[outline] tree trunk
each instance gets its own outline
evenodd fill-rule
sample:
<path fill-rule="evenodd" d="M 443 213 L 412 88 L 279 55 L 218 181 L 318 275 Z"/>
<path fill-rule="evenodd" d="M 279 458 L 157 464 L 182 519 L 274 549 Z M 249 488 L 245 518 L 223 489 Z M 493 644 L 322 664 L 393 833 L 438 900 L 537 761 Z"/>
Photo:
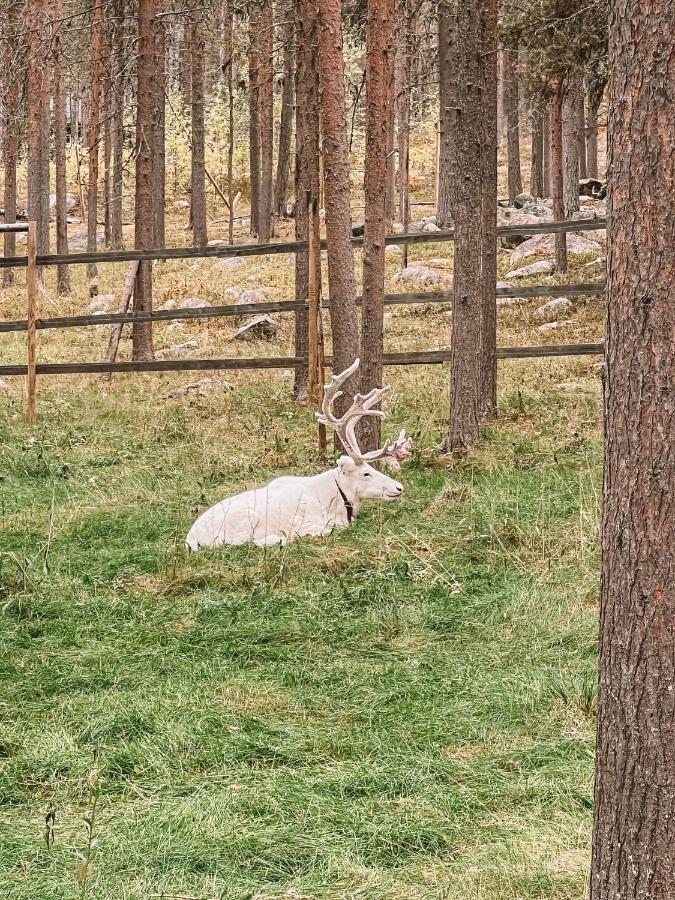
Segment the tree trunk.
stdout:
<path fill-rule="evenodd" d="M 458 84 L 455 68 L 455 57 L 457 41 L 457 0 L 440 0 L 438 18 L 439 76 L 439 117 L 440 131 L 437 209 L 437 224 L 443 228 L 452 227 L 454 213 L 453 194 L 454 186 L 457 175 L 456 151 L 456 129 Z"/>
<path fill-rule="evenodd" d="M 497 339 L 496 285 L 497 277 L 497 235 L 496 231 L 498 198 L 497 159 L 497 0 L 482 0 L 481 13 L 481 36 L 480 59 L 482 66 L 482 92 L 479 100 L 482 123 L 481 162 L 481 279 L 482 301 L 482 343 L 480 411 L 481 419 L 495 419 L 497 412 L 497 361 L 496 357 Z"/>
<path fill-rule="evenodd" d="M 389 117 L 393 104 L 393 78 L 395 35 L 395 0 L 368 0 L 366 34 L 366 138 L 364 183 L 365 203 L 365 224 L 363 254 L 363 292 L 361 374 L 361 388 L 364 393 L 382 385 L 383 359 L 383 313 L 386 215 L 385 211 L 387 138 Z M 380 441 L 380 417 L 368 417 L 362 421 L 362 449 L 366 451 L 378 448 Z"/>
<path fill-rule="evenodd" d="M 458 168 L 464 177 L 458 178 L 456 186 L 456 207 L 450 410 L 447 448 L 451 451 L 464 452 L 478 445 L 480 438 L 480 413 L 482 353 L 482 323 L 484 311 L 482 277 L 482 235 L 484 221 L 481 184 L 482 179 L 481 150 L 484 141 L 482 109 L 481 0 L 466 0 L 458 4 L 457 28 L 461 38 L 457 46 L 458 85 L 457 146 Z"/>
<path fill-rule="evenodd" d="M 566 218 L 572 218 L 573 214 L 579 210 L 579 155 L 578 132 L 578 107 L 577 92 L 581 89 L 577 73 L 572 72 L 565 79 L 562 113 L 563 163 L 563 183 L 564 213 Z"/>
<path fill-rule="evenodd" d="M 227 161 L 228 183 L 228 239 L 231 245 L 234 241 L 234 176 L 233 172 L 234 162 L 234 76 L 233 72 L 234 64 L 234 18 L 235 12 L 232 2 L 228 2 L 226 12 L 225 51 L 225 59 L 228 101 L 228 156 Z"/>
<path fill-rule="evenodd" d="M 286 218 L 289 184 L 292 139 L 293 133 L 294 99 L 295 92 L 294 79 L 294 47 L 293 6 L 292 2 L 287 2 L 283 10 L 284 24 L 282 29 L 283 51 L 283 78 L 276 177 L 274 199 L 274 208 L 276 216 L 280 218 Z"/>
<path fill-rule="evenodd" d="M 530 194 L 539 199 L 544 196 L 544 103 L 541 94 L 534 98 L 532 107 L 531 160 Z"/>
<path fill-rule="evenodd" d="M 91 253 L 96 252 L 97 248 L 98 184 L 99 150 L 103 49 L 103 12 L 104 8 L 102 0 L 96 0 L 92 11 L 91 32 L 90 79 L 88 123 L 87 139 L 88 151 L 87 229 L 87 251 Z M 97 267 L 95 263 L 87 263 L 87 276 L 93 279 L 97 274 Z"/>
<path fill-rule="evenodd" d="M 18 85 L 19 72 L 6 65 L 3 75 L 3 101 L 2 108 L 3 146 L 4 194 L 5 223 L 16 222 L 16 209 L 18 142 L 18 100 L 19 96 Z M 13 57 L 18 40 L 18 21 L 19 7 L 17 2 L 11 2 L 7 8 L 2 33 L 2 56 L 7 60 Z M 12 257 L 16 255 L 16 234 L 7 232 L 4 236 L 4 257 Z M 3 286 L 10 286 L 14 281 L 14 271 L 10 269 L 3 269 Z"/>
<path fill-rule="evenodd" d="M 550 130 L 550 166 L 554 221 L 562 221 L 565 216 L 563 193 L 562 111 L 562 98 L 563 90 L 562 85 L 559 80 L 555 92 L 552 97 L 549 108 Z M 555 238 L 556 271 L 561 275 L 567 271 L 566 233 L 562 232 L 557 232 Z"/>
<path fill-rule="evenodd" d="M 675 479 L 675 456 L 672 440 L 675 430 L 675 344 L 673 334 L 675 147 L 673 140 L 673 97 L 675 90 L 675 58 L 672 53 L 675 0 L 649 4 L 615 0 L 610 4 L 608 149 L 609 155 L 608 261 L 605 399 L 605 456 L 600 613 L 599 680 L 595 795 L 590 900 L 670 900 L 675 894 Z M 635 188 L 650 202 L 636 203 Z"/>
<path fill-rule="evenodd" d="M 155 36 L 154 31 L 157 12 L 157 0 L 138 0 L 137 92 L 136 139 L 135 235 L 135 250 L 152 249 L 154 228 L 153 207 L 153 164 L 154 160 L 153 143 L 154 132 L 153 123 L 154 89 L 157 65 Z M 152 262 L 141 261 L 136 278 L 133 310 L 139 312 L 150 312 L 152 308 Z M 135 359 L 153 359 L 152 330 L 151 323 L 133 323 L 133 355 Z"/>
<path fill-rule="evenodd" d="M 165 155 L 165 103 L 166 81 L 166 28 L 163 18 L 158 18 L 155 28 L 157 66 L 155 84 L 155 107 L 153 115 L 153 151 L 154 155 L 153 174 L 154 236 L 154 247 L 164 248 L 166 244 L 165 235 L 165 206 L 166 184 Z"/>
<path fill-rule="evenodd" d="M 407 0 L 397 0 L 396 67 L 398 74 L 396 81 L 399 86 L 399 92 L 396 98 L 398 165 L 399 216 L 403 229 L 403 233 L 407 233 L 410 219 L 409 180 L 409 140 L 410 118 L 410 96 L 409 83 L 410 79 L 409 52 L 409 13 Z M 408 246 L 405 242 L 402 246 L 402 268 L 407 268 Z"/>
<path fill-rule="evenodd" d="M 192 21 L 190 20 L 182 25 L 182 39 L 180 48 L 179 69 L 179 87 L 184 103 L 186 107 L 190 106 L 192 93 L 192 62 L 191 58 L 192 54 L 191 47 Z"/>
<path fill-rule="evenodd" d="M 583 92 L 580 92 L 577 101 L 578 124 L 577 125 L 577 137 L 579 161 L 579 175 L 580 179 L 584 179 L 588 177 L 587 172 L 587 152 L 586 131 L 585 98 Z"/>
<path fill-rule="evenodd" d="M 305 60 L 308 41 L 303 20 L 303 7 L 302 0 L 295 0 L 295 28 L 298 51 L 296 55 L 296 106 L 295 110 L 296 130 L 294 176 L 295 212 L 295 237 L 297 241 L 308 241 L 308 212 L 307 203 L 303 201 L 310 189 L 310 178 L 307 155 L 309 142 L 306 138 L 307 122 L 306 82 L 307 80 Z M 296 310 L 295 319 L 294 352 L 296 357 L 308 359 L 308 316 L 307 307 Z M 304 251 L 295 254 L 295 299 L 305 302 L 308 298 L 309 284 L 308 252 Z M 293 395 L 301 402 L 306 400 L 308 388 L 307 364 L 295 368 Z"/>
<path fill-rule="evenodd" d="M 112 38 L 114 74 L 111 88 L 112 120 L 111 124 L 112 134 L 112 167 L 110 213 L 111 249 L 123 249 L 123 180 L 124 154 L 124 125 L 123 121 L 125 76 L 123 32 L 122 24 L 125 10 L 124 0 L 116 0 L 113 10 L 114 18 L 112 25 Z"/>
<path fill-rule="evenodd" d="M 258 0 L 251 0 L 249 7 L 249 40 L 248 57 L 249 79 L 249 156 L 251 217 L 250 218 L 250 232 L 252 236 L 258 236 L 260 232 L 261 151 L 260 140 L 259 99 L 259 58 L 257 50 L 258 32 L 259 25 L 258 18 L 259 7 Z"/>
<path fill-rule="evenodd" d="M 63 21 L 64 12 L 62 0 L 54 0 L 53 5 L 54 30 L 52 48 L 54 111 L 54 142 L 56 215 L 56 250 L 59 255 L 68 254 L 67 218 L 66 145 L 66 96 L 63 65 Z M 68 295 L 71 289 L 69 268 L 67 265 L 60 264 L 57 268 L 57 291 L 59 295 Z"/>
<path fill-rule="evenodd" d="M 544 108 L 543 121 L 543 174 L 542 179 L 543 193 L 543 197 L 549 198 L 551 195 L 551 161 L 550 144 L 551 126 L 548 103 L 543 99 Z"/>
<path fill-rule="evenodd" d="M 589 89 L 588 102 L 587 145 L 587 165 L 588 177 L 598 178 L 598 118 L 599 110 L 605 90 L 605 80 L 599 78 L 592 82 Z"/>
<path fill-rule="evenodd" d="M 341 0 L 318 0 L 318 59 L 320 82 L 320 105 L 326 232 L 328 247 L 329 302 L 335 372 L 342 372 L 351 365 L 358 355 L 358 330 L 352 235 L 350 177 L 347 129 L 341 11 Z M 358 388 L 355 377 L 345 384 L 343 397 L 339 398 L 337 409 L 340 414 L 351 405 L 353 395 Z"/>
<path fill-rule="evenodd" d="M 205 136 L 204 113 L 204 51 L 205 41 L 200 11 L 196 12 L 192 20 L 191 37 L 191 51 L 192 67 L 191 72 L 192 94 L 192 113 L 191 136 L 192 151 L 191 162 L 191 202 L 193 233 L 193 247 L 206 247 L 208 242 L 206 210 L 205 181 Z"/>
<path fill-rule="evenodd" d="M 259 84 L 258 96 L 259 100 L 260 154 L 261 164 L 259 230 L 259 239 L 261 243 L 269 242 L 273 234 L 273 147 L 274 125 L 273 90 L 274 67 L 273 62 L 273 19 L 272 0 L 262 0 L 260 8 L 258 38 Z"/>
<path fill-rule="evenodd" d="M 519 100 L 518 55 L 518 47 L 505 47 L 502 53 L 504 85 L 504 99 L 507 134 L 508 178 L 508 190 L 509 204 L 513 205 L 515 197 L 523 191 L 522 183 L 520 153 Z"/>
<path fill-rule="evenodd" d="M 500 44 L 497 55 L 498 79 L 497 123 L 498 135 L 498 148 L 500 153 L 505 143 L 506 135 L 506 129 L 505 104 L 504 102 L 505 88 L 503 66 L 503 47 Z"/>
<path fill-rule="evenodd" d="M 48 196 L 43 193 L 43 155 L 49 152 L 44 143 L 43 120 L 42 110 L 44 98 L 43 82 L 47 77 L 44 53 L 47 42 L 45 31 L 46 7 L 45 0 L 27 0 L 26 13 L 26 24 L 28 32 L 28 57 L 26 69 L 27 156 L 27 211 L 28 219 L 36 222 L 38 250 L 44 245 L 45 237 L 43 233 L 46 213 L 48 222 Z M 44 285 L 42 268 L 38 273 L 38 283 L 42 290 Z"/>

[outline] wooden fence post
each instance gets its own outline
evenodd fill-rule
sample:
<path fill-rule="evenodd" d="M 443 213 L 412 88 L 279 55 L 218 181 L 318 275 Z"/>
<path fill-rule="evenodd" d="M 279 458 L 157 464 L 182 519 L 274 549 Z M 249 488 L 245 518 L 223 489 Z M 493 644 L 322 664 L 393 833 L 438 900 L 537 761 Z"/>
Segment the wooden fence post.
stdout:
<path fill-rule="evenodd" d="M 37 356 L 36 334 L 38 279 L 36 258 L 37 254 L 36 223 L 32 221 L 28 223 L 27 242 L 27 275 L 26 279 L 27 291 L 27 396 L 26 419 L 29 424 L 34 424 L 36 420 Z"/>
<path fill-rule="evenodd" d="M 318 210 L 318 200 L 308 190 L 307 194 L 308 210 L 308 258 L 309 276 L 308 293 L 309 297 L 308 324 L 308 392 L 310 405 L 319 408 L 322 402 L 325 370 L 323 332 L 321 313 L 321 258 L 320 225 Z M 319 450 L 324 457 L 327 449 L 326 426 L 319 424 Z"/>

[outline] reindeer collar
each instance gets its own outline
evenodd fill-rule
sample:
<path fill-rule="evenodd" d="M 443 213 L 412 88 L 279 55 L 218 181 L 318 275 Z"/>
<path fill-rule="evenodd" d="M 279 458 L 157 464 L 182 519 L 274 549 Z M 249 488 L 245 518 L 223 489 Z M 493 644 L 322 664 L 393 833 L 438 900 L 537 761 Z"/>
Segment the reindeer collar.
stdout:
<path fill-rule="evenodd" d="M 348 524 L 351 524 L 354 514 L 354 507 L 352 503 L 348 498 L 340 486 L 336 476 L 335 481 L 339 493 L 345 506 L 347 514 Z"/>

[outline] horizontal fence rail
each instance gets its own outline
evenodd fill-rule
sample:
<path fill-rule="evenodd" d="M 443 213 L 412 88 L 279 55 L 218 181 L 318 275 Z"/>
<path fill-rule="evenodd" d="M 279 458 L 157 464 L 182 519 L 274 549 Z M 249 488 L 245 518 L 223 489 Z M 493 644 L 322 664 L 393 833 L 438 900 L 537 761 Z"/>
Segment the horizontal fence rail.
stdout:
<path fill-rule="evenodd" d="M 224 245 L 201 248 L 174 248 L 142 250 L 128 250 L 46 255 L 36 257 L 38 266 L 70 264 L 126 262 L 136 260 L 158 260 L 244 257 L 303 252 L 307 250 L 307 242 L 294 241 L 262 244 L 254 243 L 238 245 Z M 606 218 L 580 220 L 568 220 L 557 222 L 544 222 L 531 225 L 510 225 L 497 227 L 497 237 L 518 235 L 529 236 L 541 234 L 595 230 L 605 230 Z M 436 232 L 418 232 L 388 235 L 385 239 L 386 245 L 417 244 L 455 241 L 455 229 Z M 0 268 L 12 268 L 27 267 L 27 257 L 0 257 Z M 363 236 L 352 237 L 352 245 L 359 246 L 363 245 Z M 327 242 L 322 239 L 320 248 L 327 249 Z M 27 227 L 23 227 L 10 230 L 25 231 Z"/>
<path fill-rule="evenodd" d="M 308 301 L 272 301 L 264 303 L 214 306 L 129 313 L 106 313 L 36 319 L 36 329 L 56 329 L 144 322 L 163 322 L 182 319 L 187 320 L 253 315 L 267 313 L 290 313 L 307 307 Z M 573 295 L 593 295 L 602 294 L 606 288 L 604 282 L 546 286 L 532 286 L 496 289 L 496 296 L 510 298 L 557 297 Z M 454 295 L 451 291 L 440 292 L 387 294 L 384 300 L 385 305 L 450 304 Z M 0 321 L 0 333 L 21 332 L 27 330 L 27 320 Z M 322 306 L 329 309 L 329 304 L 326 300 Z M 357 303 L 361 304 L 362 298 L 358 296 Z"/>
<path fill-rule="evenodd" d="M 307 359 L 300 357 L 256 357 L 252 358 L 221 358 L 205 359 L 103 362 L 37 363 L 37 375 L 101 374 L 112 373 L 197 371 L 220 370 L 288 369 L 307 365 Z M 496 359 L 516 359 L 592 355 L 603 355 L 605 346 L 601 343 L 497 348 Z M 452 354 L 451 349 L 384 353 L 384 366 L 411 365 L 430 365 L 450 362 Z M 27 365 L 0 366 L 0 376 L 26 376 Z M 325 365 L 331 368 L 332 358 L 326 356 Z"/>

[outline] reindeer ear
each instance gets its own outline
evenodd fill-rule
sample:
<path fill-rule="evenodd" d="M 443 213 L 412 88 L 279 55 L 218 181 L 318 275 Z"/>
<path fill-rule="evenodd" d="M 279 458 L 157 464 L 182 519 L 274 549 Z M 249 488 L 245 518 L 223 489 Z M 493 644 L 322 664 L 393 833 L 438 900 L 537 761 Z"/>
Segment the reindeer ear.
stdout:
<path fill-rule="evenodd" d="M 337 461 L 337 467 L 340 474 L 347 474 L 354 471 L 355 467 L 355 463 L 353 459 L 346 455 L 342 455 Z"/>

